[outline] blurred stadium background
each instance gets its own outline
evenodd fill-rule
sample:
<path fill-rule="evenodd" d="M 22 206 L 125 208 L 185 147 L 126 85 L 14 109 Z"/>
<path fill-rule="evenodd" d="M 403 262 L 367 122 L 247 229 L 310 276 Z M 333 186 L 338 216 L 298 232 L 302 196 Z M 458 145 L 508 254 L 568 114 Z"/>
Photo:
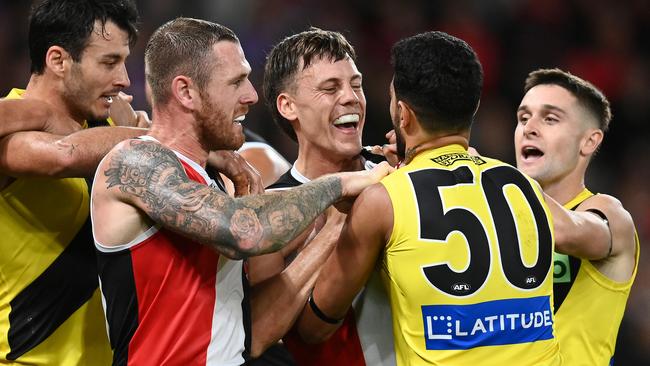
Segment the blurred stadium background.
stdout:
<path fill-rule="evenodd" d="M 260 95 L 260 102 L 248 115 L 245 124 L 266 138 L 291 161 L 295 157 L 296 147 L 273 123 L 261 95 L 263 64 L 270 47 L 286 36 L 314 26 L 343 32 L 355 47 L 358 55 L 357 64 L 364 76 L 364 89 L 369 103 L 363 144 L 381 144 L 390 126 L 387 89 L 390 79 L 389 51 L 392 44 L 400 38 L 428 30 L 442 30 L 466 40 L 478 53 L 485 72 L 485 85 L 480 109 L 472 136 L 472 143 L 481 153 L 514 163 L 512 136 L 515 125 L 515 111 L 522 96 L 523 82 L 528 72 L 541 67 L 560 67 L 592 82 L 604 91 L 612 103 L 614 118 L 602 148 L 588 174 L 587 184 L 593 190 L 617 196 L 633 215 L 643 247 L 650 236 L 650 127 L 650 0 L 449 0 L 380 0 L 376 1 L 344 0 L 317 1 L 313 0 L 214 0 L 190 1 L 168 0 L 136 0 L 141 16 L 140 37 L 127 63 L 132 86 L 126 91 L 134 96 L 135 109 L 147 109 L 144 94 L 143 50 L 150 34 L 164 22 L 181 15 L 206 19 L 226 25 L 237 33 L 253 70 L 251 78 Z M 615 359 L 617 365 L 650 365 L 650 254 L 647 249 L 641 251 L 640 267 L 619 335 Z M 29 77 L 29 58 L 27 48 L 27 18 L 31 0 L 0 0 L 0 93 L 5 96 L 12 87 L 25 87 Z"/>

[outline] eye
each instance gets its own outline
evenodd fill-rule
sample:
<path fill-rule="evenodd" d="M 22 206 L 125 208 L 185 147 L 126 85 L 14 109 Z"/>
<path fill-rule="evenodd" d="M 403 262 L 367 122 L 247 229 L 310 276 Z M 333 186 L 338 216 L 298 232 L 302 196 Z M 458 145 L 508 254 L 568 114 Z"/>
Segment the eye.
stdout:
<path fill-rule="evenodd" d="M 526 113 L 518 115 L 518 122 L 522 124 L 525 124 L 528 120 L 530 118 L 530 114 Z"/>
<path fill-rule="evenodd" d="M 554 123 L 559 122 L 559 118 L 556 117 L 558 116 L 552 115 L 547 115 L 544 119 L 545 122 L 550 123 Z"/>

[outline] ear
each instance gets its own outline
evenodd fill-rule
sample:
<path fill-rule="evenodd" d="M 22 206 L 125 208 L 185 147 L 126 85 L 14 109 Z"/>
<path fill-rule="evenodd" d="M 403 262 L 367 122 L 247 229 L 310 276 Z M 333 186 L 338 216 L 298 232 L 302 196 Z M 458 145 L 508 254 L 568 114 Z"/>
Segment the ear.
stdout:
<path fill-rule="evenodd" d="M 297 110 L 294 103 L 292 99 L 288 94 L 284 93 L 280 93 L 276 99 L 276 107 L 281 116 L 290 121 L 297 120 L 298 116 L 297 115 Z"/>
<path fill-rule="evenodd" d="M 200 94 L 198 92 L 194 87 L 192 81 L 189 77 L 182 75 L 178 75 L 172 80 L 171 87 L 172 94 L 173 98 L 179 102 L 182 106 L 190 110 L 196 110 L 200 108 L 201 102 Z"/>
<path fill-rule="evenodd" d="M 407 129 L 413 126 L 413 123 L 415 119 L 415 115 L 411 107 L 407 103 L 398 100 L 397 104 L 399 119 L 399 126 L 403 129 Z"/>
<path fill-rule="evenodd" d="M 66 69 L 66 65 L 73 61 L 69 53 L 63 48 L 59 46 L 51 46 L 47 51 L 45 57 L 45 67 L 59 77 L 63 77 Z"/>
<path fill-rule="evenodd" d="M 602 142 L 604 135 L 602 130 L 598 129 L 591 129 L 587 131 L 587 132 L 585 137 L 582 142 L 581 149 L 580 151 L 582 155 L 589 156 L 595 152 Z"/>

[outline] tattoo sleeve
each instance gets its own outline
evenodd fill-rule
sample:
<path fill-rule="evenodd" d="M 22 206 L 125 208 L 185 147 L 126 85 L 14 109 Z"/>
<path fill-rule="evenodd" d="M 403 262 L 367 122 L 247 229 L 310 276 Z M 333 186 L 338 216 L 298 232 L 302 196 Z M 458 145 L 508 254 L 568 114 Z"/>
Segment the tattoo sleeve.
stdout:
<path fill-rule="evenodd" d="M 122 148 L 114 152 L 105 171 L 107 189 L 116 188 L 155 221 L 170 229 L 210 246 L 231 258 L 241 258 L 279 250 L 301 232 L 327 207 L 340 198 L 342 191 L 340 177 L 330 177 L 317 180 L 290 190 L 235 198 L 231 198 L 219 190 L 191 180 L 187 176 L 181 163 L 172 151 L 157 143 L 135 140 L 131 140 Z"/>

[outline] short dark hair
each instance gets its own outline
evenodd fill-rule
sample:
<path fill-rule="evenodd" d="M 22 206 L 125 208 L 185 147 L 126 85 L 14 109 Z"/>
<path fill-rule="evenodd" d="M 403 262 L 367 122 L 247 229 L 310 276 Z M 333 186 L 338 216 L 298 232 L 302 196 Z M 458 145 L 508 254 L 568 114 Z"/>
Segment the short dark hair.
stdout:
<path fill-rule="evenodd" d="M 302 59 L 302 71 L 309 67 L 313 59 L 325 58 L 334 62 L 349 57 L 354 61 L 356 57 L 355 50 L 342 34 L 338 32 L 323 30 L 312 26 L 309 30 L 287 37 L 274 46 L 267 58 L 264 74 L 263 91 L 266 101 L 274 120 L 282 129 L 288 135 L 296 142 L 297 137 L 290 123 L 277 111 L 276 100 L 279 94 L 292 86 L 299 68 L 300 63 Z"/>
<path fill-rule="evenodd" d="M 414 110 L 423 128 L 429 132 L 446 131 L 460 131 L 470 128 L 480 99 L 483 81 L 482 67 L 475 53 L 467 43 L 460 39 L 439 31 L 432 31 L 413 36 L 397 42 L 392 48 L 391 59 L 394 69 L 393 84 L 396 98 L 405 102 Z"/>
<path fill-rule="evenodd" d="M 608 130 L 612 115 L 609 101 L 599 89 L 589 82 L 558 68 L 552 69 L 540 69 L 529 73 L 525 81 L 524 94 L 537 85 L 556 85 L 565 89 L 575 96 L 579 103 L 591 113 L 592 113 L 597 120 L 599 128 L 604 132 Z"/>
<path fill-rule="evenodd" d="M 213 69 L 217 66 L 213 57 L 213 46 L 220 41 L 230 41 L 238 44 L 239 41 L 234 32 L 225 26 L 204 20 L 180 17 L 166 23 L 157 29 L 151 37 L 146 47 L 145 54 L 145 63 L 146 81 L 150 84 L 153 103 L 166 103 L 171 95 L 170 87 L 172 79 L 178 75 L 184 75 L 191 78 L 197 85 L 200 90 L 204 90 L 210 80 Z"/>
<path fill-rule="evenodd" d="M 28 39 L 32 74 L 43 74 L 45 67 L 45 58 L 47 51 L 51 46 L 58 45 L 67 51 L 75 62 L 79 62 L 91 36 L 96 21 L 100 21 L 103 28 L 108 21 L 114 22 L 121 29 L 128 33 L 130 45 L 134 45 L 137 39 L 137 27 L 138 15 L 136 7 L 132 0 L 45 0 L 34 4 L 30 12 Z"/>

